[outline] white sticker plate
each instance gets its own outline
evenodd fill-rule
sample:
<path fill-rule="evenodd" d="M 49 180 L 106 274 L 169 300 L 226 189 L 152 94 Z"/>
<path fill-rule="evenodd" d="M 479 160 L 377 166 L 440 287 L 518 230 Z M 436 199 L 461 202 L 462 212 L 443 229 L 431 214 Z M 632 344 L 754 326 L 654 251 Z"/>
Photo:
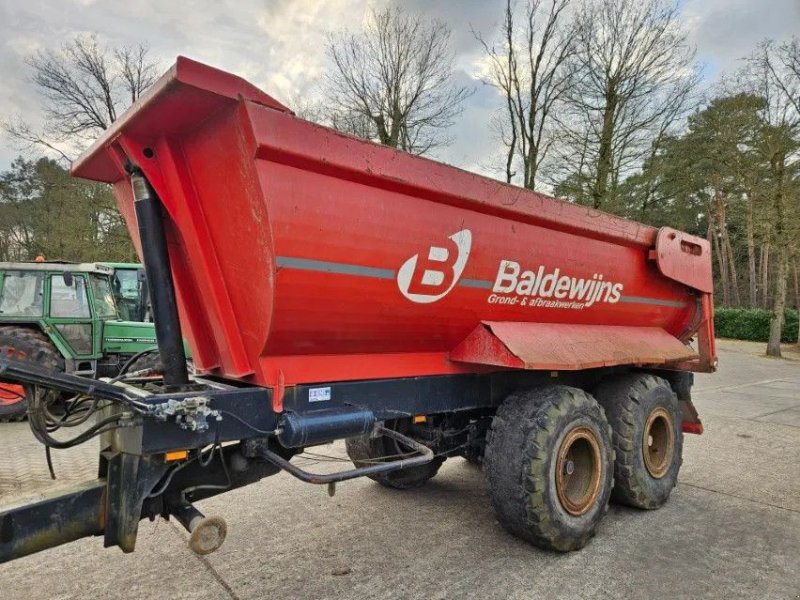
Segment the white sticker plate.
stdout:
<path fill-rule="evenodd" d="M 309 402 L 314 402 L 329 401 L 331 398 L 331 387 L 323 387 L 321 388 L 313 388 L 309 389 Z"/>

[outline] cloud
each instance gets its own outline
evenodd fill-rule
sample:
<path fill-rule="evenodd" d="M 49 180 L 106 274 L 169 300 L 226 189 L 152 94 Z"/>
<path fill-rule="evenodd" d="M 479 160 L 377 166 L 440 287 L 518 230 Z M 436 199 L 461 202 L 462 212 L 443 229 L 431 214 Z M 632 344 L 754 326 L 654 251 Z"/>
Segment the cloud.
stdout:
<path fill-rule="evenodd" d="M 95 0 L 33 0 L 25 2 L 2 3 L 0 9 L 0 117 L 6 118 L 18 115 L 35 124 L 41 121 L 35 90 L 28 80 L 25 58 L 40 49 L 56 48 L 80 34 L 96 33 L 101 41 L 111 45 L 147 43 L 164 71 L 181 54 L 238 74 L 278 97 L 295 97 L 308 92 L 320 75 L 324 64 L 323 44 L 326 30 L 350 24 L 359 24 L 367 8 L 367 0 L 330 0 L 323 2 L 308 0 L 277 1 L 273 0 L 240 0 L 228 2 L 185 0 L 178 2 L 163 2 L 155 0 L 129 0 L 122 2 Z M 6 138 L 0 141 L 0 169 L 6 168 L 17 151 Z"/>
<path fill-rule="evenodd" d="M 115 44 L 134 44 L 146 40 L 165 70 L 178 54 L 183 54 L 243 76 L 279 99 L 313 97 L 319 93 L 317 84 L 327 65 L 324 53 L 325 33 L 342 27 L 359 28 L 370 5 L 377 6 L 392 3 L 446 22 L 453 30 L 452 47 L 455 52 L 458 82 L 476 89 L 450 134 L 454 143 L 434 156 L 461 167 L 496 175 L 492 167 L 501 154 L 491 134 L 490 120 L 501 101 L 494 91 L 475 80 L 476 66 L 482 55 L 472 34 L 473 28 L 491 38 L 502 15 L 504 0 L 255 0 L 184 0 L 175 3 L 158 0 L 28 0 L 0 4 L 0 118 L 18 114 L 35 124 L 40 118 L 37 96 L 28 79 L 24 58 L 39 49 L 54 48 L 82 33 L 97 33 L 102 41 Z M 735 67 L 737 58 L 748 53 L 762 37 L 784 38 L 800 29 L 800 10 L 797 0 L 683 0 L 682 15 L 703 60 L 711 65 L 710 74 Z M 17 152 L 8 141 L 0 138 L 0 169 L 6 168 Z"/>
<path fill-rule="evenodd" d="M 740 59 L 750 53 L 762 39 L 769 38 L 783 40 L 800 33 L 800 2 L 796 0 L 685 0 L 682 12 L 682 16 L 691 33 L 691 40 L 697 46 L 699 58 L 708 66 L 707 72 L 710 77 L 736 70 Z"/>

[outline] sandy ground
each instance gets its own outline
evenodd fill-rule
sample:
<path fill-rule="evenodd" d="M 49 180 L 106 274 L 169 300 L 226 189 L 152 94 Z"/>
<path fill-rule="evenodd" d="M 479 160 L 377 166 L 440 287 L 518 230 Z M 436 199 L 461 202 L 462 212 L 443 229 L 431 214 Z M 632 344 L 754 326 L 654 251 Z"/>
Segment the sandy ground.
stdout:
<path fill-rule="evenodd" d="M 171 522 L 142 523 L 136 553 L 126 556 L 117 549 L 103 549 L 101 539 L 87 539 L 0 566 L 0 597 L 9 599 L 82 598 L 429 598 L 800 598 L 800 362 L 763 358 L 764 345 L 721 340 L 719 373 L 697 377 L 695 401 L 707 429 L 703 436 L 687 436 L 679 483 L 666 507 L 652 513 L 612 506 L 597 537 L 582 551 L 562 555 L 540 551 L 507 535 L 495 521 L 489 506 L 482 473 L 461 459 L 451 459 L 424 489 L 406 492 L 390 491 L 364 479 L 340 485 L 334 498 L 324 490 L 281 475 L 200 503 L 205 514 L 223 516 L 230 526 L 227 541 L 219 551 L 202 559 L 186 549 L 187 534 Z M 0 504 L 50 488 L 42 453 L 24 424 L 4 424 L 0 429 Z M 93 447 L 55 455 L 60 485 L 95 474 Z M 341 453 L 341 445 L 333 445 L 326 452 Z"/>

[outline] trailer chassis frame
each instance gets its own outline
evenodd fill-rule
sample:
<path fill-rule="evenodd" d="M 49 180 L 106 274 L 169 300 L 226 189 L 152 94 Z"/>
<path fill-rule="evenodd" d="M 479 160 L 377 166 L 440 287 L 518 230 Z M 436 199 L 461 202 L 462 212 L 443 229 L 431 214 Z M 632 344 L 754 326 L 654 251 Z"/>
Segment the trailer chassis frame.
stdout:
<path fill-rule="evenodd" d="M 636 367 L 626 366 L 559 372 L 497 369 L 464 374 L 337 382 L 269 389 L 187 376 L 168 249 L 163 228 L 161 202 L 147 179 L 134 165 L 128 164 L 156 327 L 159 350 L 166 360 L 161 394 L 120 382 L 106 382 L 47 372 L 28 365 L 0 358 L 0 376 L 22 383 L 91 396 L 109 402 L 98 417 L 119 416 L 119 426 L 102 434 L 98 478 L 44 499 L 0 509 L 0 563 L 84 537 L 103 535 L 105 546 L 119 546 L 123 552 L 133 552 L 141 519 L 174 516 L 192 531 L 203 518 L 191 503 L 256 481 L 284 470 L 306 482 L 329 485 L 359 476 L 379 474 L 428 462 L 434 458 L 433 451 L 417 441 L 384 427 L 381 423 L 409 417 L 475 411 L 497 407 L 512 391 L 548 383 L 557 376 L 560 383 L 584 388 L 611 373 Z M 387 434 L 414 450 L 419 456 L 352 469 L 330 475 L 310 474 L 289 462 L 298 449 L 280 445 L 281 421 L 287 414 L 309 415 L 323 411 L 369 411 L 374 429 L 359 431 L 332 428 L 328 441 L 360 434 Z M 125 412 L 125 402 L 134 397 L 144 413 Z M 674 375 L 682 386 L 691 374 Z M 168 456 L 177 451 L 182 458 L 175 464 Z M 206 447 L 211 446 L 210 456 L 203 458 Z"/>
<path fill-rule="evenodd" d="M 186 511 L 186 504 L 252 483 L 283 470 L 302 480 L 316 484 L 330 484 L 370 474 L 417 465 L 432 459 L 434 453 L 415 440 L 385 429 L 380 424 L 417 415 L 468 414 L 498 406 L 514 390 L 550 383 L 555 376 L 566 385 L 585 386 L 620 368 L 553 373 L 510 370 L 497 372 L 327 383 L 331 396 L 322 409 L 313 399 L 320 384 L 293 386 L 284 391 L 284 414 L 272 411 L 272 389 L 257 387 L 236 387 L 208 379 L 194 378 L 192 390 L 140 396 L 138 401 L 154 406 L 200 397 L 206 398 L 208 409 L 219 414 L 220 420 L 209 419 L 206 429 L 193 430 L 173 417 L 137 416 L 120 428 L 101 434 L 98 479 L 80 483 L 58 494 L 0 509 L 0 563 L 84 537 L 103 535 L 105 546 L 119 546 L 125 553 L 134 551 L 139 522 L 145 518 L 177 516 Z M 377 421 L 376 433 L 394 437 L 417 452 L 417 457 L 330 474 L 307 473 L 289 462 L 298 449 L 284 448 L 277 439 L 283 414 L 312 415 L 320 411 L 353 408 L 370 410 Z M 0 359 L 0 375 L 30 384 L 88 394 L 113 400 L 131 389 L 127 384 L 112 384 L 61 373 L 49 373 L 26 364 Z M 187 450 L 195 456 L 164 486 L 164 480 L 180 464 L 167 461 L 167 452 Z M 207 447 L 216 445 L 219 458 L 202 467 L 196 457 Z M 157 487 L 165 488 L 153 495 Z"/>

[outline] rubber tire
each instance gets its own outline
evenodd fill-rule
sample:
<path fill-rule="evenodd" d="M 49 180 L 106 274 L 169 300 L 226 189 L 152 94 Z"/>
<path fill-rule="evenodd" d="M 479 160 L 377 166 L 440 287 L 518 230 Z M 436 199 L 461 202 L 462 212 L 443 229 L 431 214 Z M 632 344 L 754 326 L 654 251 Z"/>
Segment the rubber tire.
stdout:
<path fill-rule="evenodd" d="M 431 462 L 421 465 L 384 474 L 370 475 L 371 479 L 386 487 L 401 490 L 419 488 L 436 475 L 445 459 L 444 457 L 435 457 Z M 374 463 L 368 463 L 363 461 L 373 461 L 381 457 L 398 453 L 393 440 L 383 436 L 375 438 L 367 435 L 346 439 L 346 452 L 356 467 L 363 467 Z"/>
<path fill-rule="evenodd" d="M 485 437 L 482 441 L 482 445 L 469 445 L 464 450 L 463 457 L 469 464 L 479 468 L 481 468 L 483 464 L 485 452 Z"/>
<path fill-rule="evenodd" d="M 477 468 L 481 468 L 483 463 L 483 456 L 469 453 L 466 453 L 463 457 L 467 463 Z"/>
<path fill-rule="evenodd" d="M 65 368 L 64 360 L 47 336 L 37 329 L 14 326 L 0 326 L 0 355 L 12 359 L 25 362 L 32 362 L 37 366 L 56 371 L 64 372 Z M 25 385 L 26 398 L 12 405 L 0 405 L 0 421 L 8 421 L 23 420 L 27 413 L 28 399 L 33 392 L 33 388 Z M 48 394 L 57 394 L 49 390 Z"/>
<path fill-rule="evenodd" d="M 604 408 L 613 432 L 613 441 L 616 454 L 615 469 L 615 486 L 611 498 L 618 503 L 641 509 L 657 509 L 665 503 L 676 483 L 682 460 L 683 435 L 681 425 L 681 412 L 678 399 L 668 382 L 664 379 L 648 373 L 634 373 L 612 378 L 601 383 L 595 390 L 595 396 Z M 658 406 L 664 407 L 673 416 L 674 450 L 671 464 L 664 476 L 654 479 L 645 466 L 642 448 L 642 439 L 646 420 L 651 411 Z"/>
<path fill-rule="evenodd" d="M 127 374 L 146 369 L 153 369 L 157 372 L 163 372 L 163 365 L 161 361 L 159 351 L 154 351 L 143 355 L 136 359 L 130 366 L 127 371 Z"/>
<path fill-rule="evenodd" d="M 486 451 L 483 463 L 491 504 L 500 523 L 508 532 L 541 548 L 559 551 L 570 551 L 582 548 L 596 533 L 600 522 L 607 511 L 613 483 L 613 468 L 614 456 L 611 439 L 611 429 L 599 404 L 584 390 L 565 386 L 549 386 L 510 395 L 504 402 L 494 418 L 488 434 Z M 593 432 L 598 441 L 602 463 L 598 494 L 591 508 L 584 515 L 574 516 L 564 510 L 558 498 L 555 482 L 555 471 L 558 450 L 566 434 L 577 426 L 585 426 Z"/>

